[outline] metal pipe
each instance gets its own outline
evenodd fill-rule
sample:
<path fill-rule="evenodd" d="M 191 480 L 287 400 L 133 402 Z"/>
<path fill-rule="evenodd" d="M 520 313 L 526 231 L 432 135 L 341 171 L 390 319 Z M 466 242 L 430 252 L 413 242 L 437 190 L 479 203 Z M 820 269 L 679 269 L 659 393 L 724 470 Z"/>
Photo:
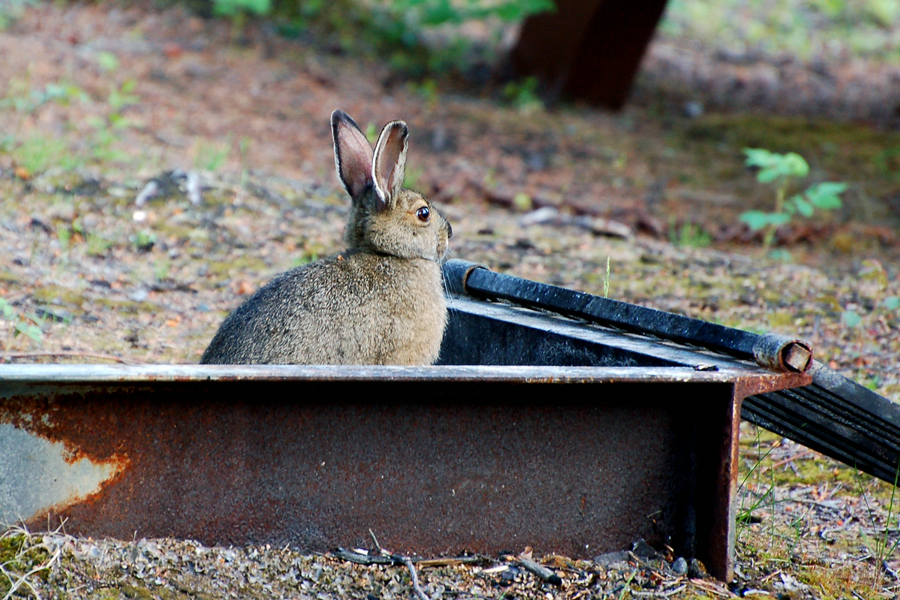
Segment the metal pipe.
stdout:
<path fill-rule="evenodd" d="M 452 260 L 445 263 L 443 270 L 448 292 L 490 300 L 504 300 L 527 307 L 553 311 L 568 316 L 635 333 L 646 334 L 683 344 L 689 344 L 725 353 L 739 358 L 752 360 L 762 367 L 779 371 L 805 372 L 812 362 L 812 344 L 796 338 L 772 334 L 761 335 L 663 311 L 627 303 L 494 272 L 478 264 L 460 260 Z"/>

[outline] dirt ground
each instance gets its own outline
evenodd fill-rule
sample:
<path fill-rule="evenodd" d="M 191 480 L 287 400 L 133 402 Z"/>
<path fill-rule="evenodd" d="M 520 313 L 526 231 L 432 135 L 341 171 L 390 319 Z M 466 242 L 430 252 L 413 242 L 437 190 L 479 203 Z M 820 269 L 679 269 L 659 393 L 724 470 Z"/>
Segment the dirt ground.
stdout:
<path fill-rule="evenodd" d="M 438 81 L 436 87 L 397 79 L 378 59 L 351 56 L 299 40 L 282 39 L 263 26 L 250 25 L 243 44 L 232 43 L 229 22 L 204 20 L 180 10 L 116 4 L 29 7 L 0 37 L 0 287 L 3 360 L 13 362 L 195 363 L 226 313 L 278 272 L 339 250 L 348 204 L 335 178 L 328 117 L 340 107 L 370 131 L 397 117 L 408 121 L 411 132 L 407 185 L 428 194 L 453 225 L 451 255 L 527 278 L 602 294 L 609 260 L 609 296 L 746 329 L 794 334 L 812 342 L 818 359 L 889 398 L 900 400 L 898 273 L 900 246 L 900 143 L 893 110 L 883 110 L 900 78 L 887 66 L 872 70 L 873 94 L 847 95 L 862 66 L 833 65 L 804 105 L 792 91 L 814 65 L 756 60 L 750 65 L 693 51 L 678 39 L 662 39 L 652 48 L 630 107 L 618 115 L 578 106 L 504 102 L 498 85 Z M 430 597 L 725 597 L 753 592 L 784 598 L 896 597 L 898 582 L 893 544 L 898 534 L 890 487 L 779 438 L 746 428 L 742 475 L 747 523 L 740 528 L 738 581 L 731 588 L 674 571 L 672 565 L 631 558 L 615 568 L 550 559 L 565 577 L 563 588 L 540 582 L 519 567 L 513 575 L 488 565 L 446 567 L 423 576 Z M 34 553 L 36 564 L 56 557 L 50 577 L 30 579 L 44 597 L 405 597 L 413 594 L 404 567 L 358 567 L 272 548 L 209 549 L 185 540 L 122 542 L 72 539 L 58 532 Z M 770 207 L 774 193 L 743 167 L 742 147 L 802 152 L 812 166 L 811 181 L 847 181 L 844 208 L 833 214 L 780 229 L 773 258 L 737 218 L 745 209 Z M 186 574 L 178 555 L 204 555 L 208 566 Z M 846 109 L 815 119 L 815 106 L 837 97 Z M 727 80 L 741 95 L 727 94 Z"/>

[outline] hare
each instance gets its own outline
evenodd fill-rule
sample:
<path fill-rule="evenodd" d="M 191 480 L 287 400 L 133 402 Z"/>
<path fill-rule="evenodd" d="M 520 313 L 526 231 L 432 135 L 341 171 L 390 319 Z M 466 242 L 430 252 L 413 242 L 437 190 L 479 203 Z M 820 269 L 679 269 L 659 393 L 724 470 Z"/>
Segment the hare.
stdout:
<path fill-rule="evenodd" d="M 199 362 L 206 364 L 383 364 L 420 365 L 433 363 L 438 356 L 448 312 L 442 286 L 441 266 L 452 232 L 448 223 L 423 195 L 403 188 L 409 131 L 404 121 L 393 121 L 383 128 L 374 150 L 353 119 L 341 110 L 335 110 L 331 117 L 336 173 L 352 200 L 345 236 L 347 251 L 283 273 L 261 288 L 226 318 Z"/>

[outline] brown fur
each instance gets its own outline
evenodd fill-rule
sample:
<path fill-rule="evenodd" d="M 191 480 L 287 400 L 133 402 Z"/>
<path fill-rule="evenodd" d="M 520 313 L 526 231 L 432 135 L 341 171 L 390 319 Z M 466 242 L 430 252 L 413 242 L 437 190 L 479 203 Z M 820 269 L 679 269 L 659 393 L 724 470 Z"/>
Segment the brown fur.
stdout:
<path fill-rule="evenodd" d="M 386 125 L 374 152 L 353 120 L 340 110 L 332 114 L 337 174 L 352 198 L 350 217 L 345 236 L 348 251 L 281 274 L 258 291 L 226 318 L 199 362 L 209 364 L 428 364 L 437 359 L 446 321 L 446 303 L 442 289 L 440 268 L 451 232 L 450 226 L 422 195 L 402 188 L 409 130 L 400 120 Z"/>

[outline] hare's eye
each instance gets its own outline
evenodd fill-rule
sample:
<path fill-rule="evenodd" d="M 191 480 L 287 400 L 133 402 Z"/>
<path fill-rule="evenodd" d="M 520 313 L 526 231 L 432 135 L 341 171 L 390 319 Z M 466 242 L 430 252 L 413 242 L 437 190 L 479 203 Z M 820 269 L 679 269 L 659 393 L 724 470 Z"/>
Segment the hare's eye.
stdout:
<path fill-rule="evenodd" d="M 423 206 L 416 211 L 416 215 L 419 220 L 423 222 L 427 222 L 430 217 L 430 211 L 427 206 Z"/>

